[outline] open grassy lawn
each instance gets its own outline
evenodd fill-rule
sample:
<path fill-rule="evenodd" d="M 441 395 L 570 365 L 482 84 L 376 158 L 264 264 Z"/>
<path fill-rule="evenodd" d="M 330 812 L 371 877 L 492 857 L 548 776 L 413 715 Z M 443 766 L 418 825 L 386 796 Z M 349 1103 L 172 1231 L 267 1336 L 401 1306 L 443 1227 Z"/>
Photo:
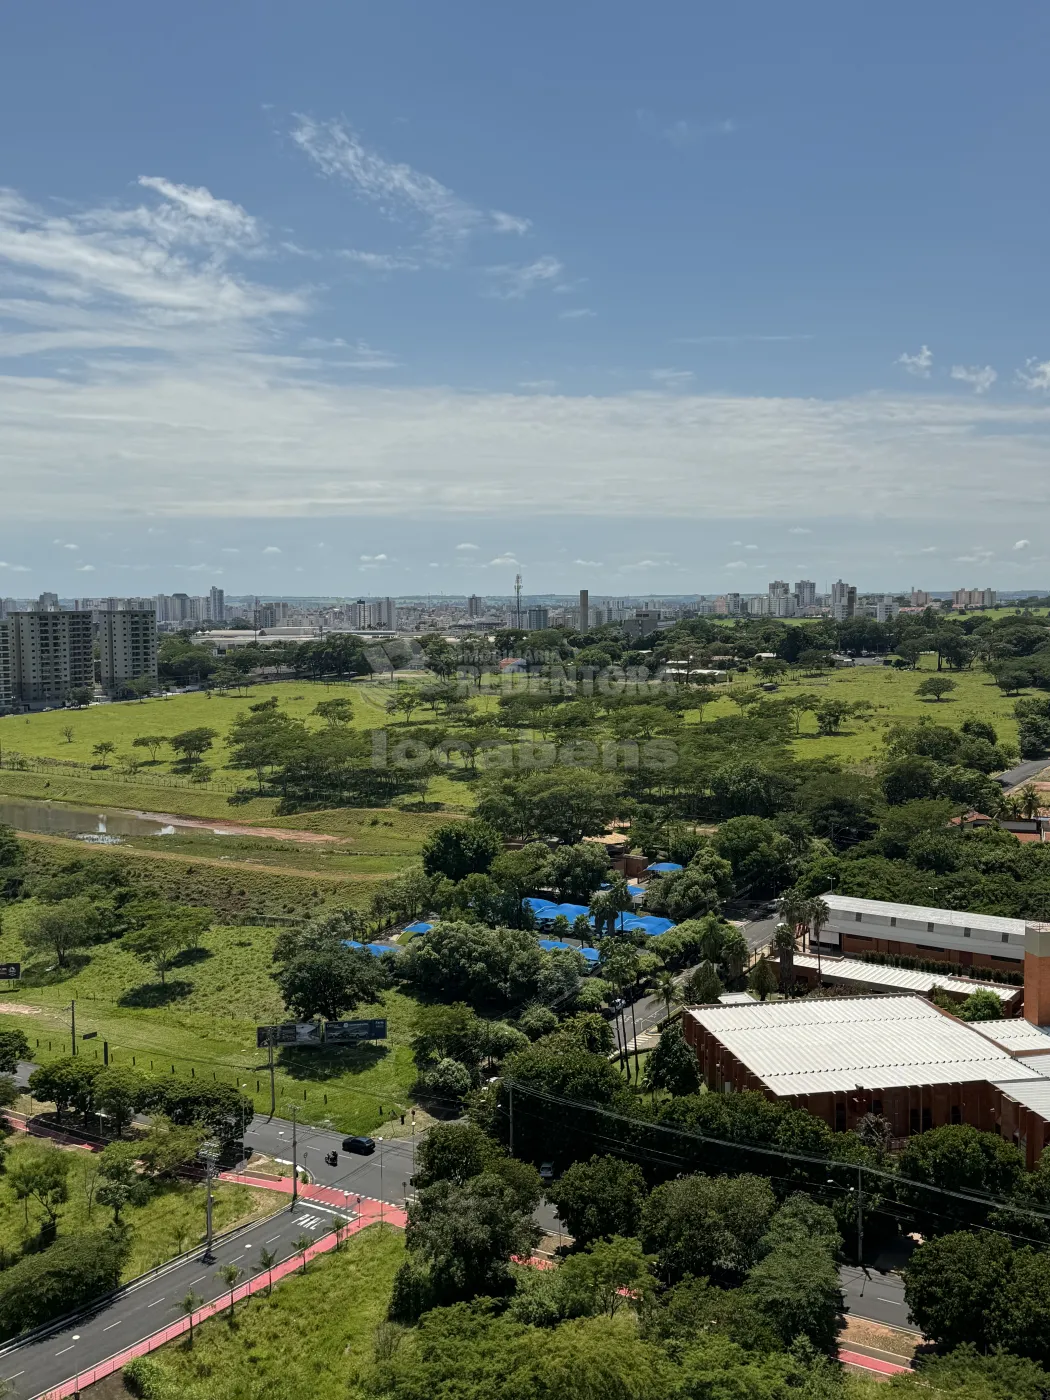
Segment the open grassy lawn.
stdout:
<path fill-rule="evenodd" d="M 362 1364 L 371 1360 L 374 1330 L 385 1318 L 395 1272 L 404 1255 L 403 1235 L 388 1226 L 376 1225 L 349 1240 L 344 1249 L 324 1255 L 310 1264 L 306 1275 L 296 1274 L 276 1285 L 270 1297 L 263 1291 L 238 1306 L 232 1323 L 225 1317 L 215 1318 L 197 1328 L 192 1351 L 185 1339 L 158 1350 L 152 1357 L 173 1383 L 172 1392 L 188 1400 L 244 1400 L 264 1394 L 286 1400 L 344 1400 L 356 1391 L 354 1383 Z"/>
<path fill-rule="evenodd" d="M 76 997 L 77 1031 L 98 1031 L 98 1038 L 80 1045 L 81 1053 L 102 1059 L 102 1041 L 109 1043 L 112 1062 L 166 1075 L 172 1073 L 240 1084 L 260 1109 L 270 1110 L 266 1054 L 256 1049 L 256 1026 L 286 1019 L 275 983 L 270 976 L 273 943 L 277 935 L 274 929 L 217 926 L 204 936 L 201 948 L 184 955 L 162 986 L 149 968 L 115 942 L 96 946 L 71 959 L 69 969 L 51 968 L 49 959 L 25 963 L 22 984 L 14 991 L 0 993 L 0 1026 L 21 1029 L 29 1036 L 32 1056 L 40 1063 L 69 1053 L 69 1003 Z M 415 1074 L 409 1043 L 414 1001 L 391 990 L 380 1005 L 359 1008 L 356 1016 L 388 1018 L 389 1039 L 385 1043 L 326 1050 L 281 1047 L 277 1052 L 277 1111 L 295 1101 L 303 1118 L 317 1123 L 329 1117 L 341 1131 L 368 1132 L 407 1106 Z M 0 958 L 24 958 L 18 927 L 32 906 L 26 903 L 7 908 L 0 943 Z"/>
<path fill-rule="evenodd" d="M 819 736 L 813 713 L 806 714 L 795 748 L 799 757 L 834 755 L 851 764 L 864 763 L 879 755 L 886 726 L 901 720 L 914 721 L 924 717 L 957 728 L 968 718 L 980 718 L 993 724 L 1002 739 L 1016 744 L 1017 726 L 1012 713 L 1017 697 L 1006 697 L 986 672 L 976 669 L 958 672 L 941 672 L 955 681 L 957 689 L 941 702 L 934 702 L 915 695 L 918 684 L 936 669 L 934 658 L 924 657 L 918 671 L 898 670 L 888 667 L 853 667 L 781 684 L 771 698 L 786 698 L 803 692 L 853 702 L 866 700 L 876 707 L 871 720 L 846 719 L 839 735 Z M 727 697 L 706 707 L 703 722 L 737 712 L 737 705 Z"/>
<path fill-rule="evenodd" d="M 127 1205 L 121 1215 L 130 1230 L 131 1252 L 121 1277 L 126 1281 L 194 1247 L 205 1235 L 205 1186 L 186 1182 L 167 1182 L 158 1185 L 144 1206 Z M 112 1221 L 112 1210 L 94 1201 L 98 1171 L 98 1156 L 80 1148 L 67 1151 L 72 1164 L 67 1180 L 68 1200 L 61 1208 L 57 1231 L 64 1236 L 88 1229 L 101 1229 Z M 46 1215 L 34 1201 L 18 1202 L 7 1175 L 0 1177 L 0 1250 L 9 1261 L 38 1239 Z M 219 1182 L 213 1188 L 214 1231 L 220 1232 L 272 1212 L 281 1199 L 266 1190 Z M 8 1149 L 7 1162 L 11 1167 L 25 1154 L 56 1149 L 22 1139 Z"/>

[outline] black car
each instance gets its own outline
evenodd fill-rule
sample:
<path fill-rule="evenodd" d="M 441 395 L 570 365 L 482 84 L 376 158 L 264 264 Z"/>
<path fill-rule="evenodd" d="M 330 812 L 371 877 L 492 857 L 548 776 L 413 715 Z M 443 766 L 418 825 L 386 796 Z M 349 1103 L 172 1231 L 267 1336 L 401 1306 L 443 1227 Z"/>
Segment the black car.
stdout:
<path fill-rule="evenodd" d="M 375 1152 L 376 1144 L 372 1138 L 367 1136 L 352 1136 L 344 1139 L 342 1145 L 344 1151 L 365 1155 L 369 1155 Z"/>

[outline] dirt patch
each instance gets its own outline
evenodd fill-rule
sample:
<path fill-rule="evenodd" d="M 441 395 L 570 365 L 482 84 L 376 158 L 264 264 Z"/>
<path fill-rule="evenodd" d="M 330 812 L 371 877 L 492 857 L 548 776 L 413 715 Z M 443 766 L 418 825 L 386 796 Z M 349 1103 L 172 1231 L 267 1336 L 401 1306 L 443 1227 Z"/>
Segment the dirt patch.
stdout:
<path fill-rule="evenodd" d="M 128 814 L 148 820 L 153 820 L 172 826 L 204 830 L 223 836 L 253 836 L 309 844 L 338 842 L 343 838 L 333 835 L 308 831 L 272 827 L 235 824 L 213 820 L 182 817 L 168 814 L 128 809 Z"/>
<path fill-rule="evenodd" d="M 839 1335 L 839 1346 L 860 1348 L 901 1364 L 911 1363 L 922 1340 L 920 1333 L 897 1329 L 863 1319 L 848 1317 Z"/>
<path fill-rule="evenodd" d="M 27 1005 L 13 1002 L 9 1002 L 0 998 L 0 1011 L 10 1014 L 21 1015 L 41 1015 L 44 1008 Z"/>

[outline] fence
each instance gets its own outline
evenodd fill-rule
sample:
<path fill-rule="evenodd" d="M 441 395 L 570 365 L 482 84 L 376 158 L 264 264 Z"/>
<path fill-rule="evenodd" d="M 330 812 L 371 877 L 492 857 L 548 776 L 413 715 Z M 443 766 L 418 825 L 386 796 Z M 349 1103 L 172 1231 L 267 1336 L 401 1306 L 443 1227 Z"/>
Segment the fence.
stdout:
<path fill-rule="evenodd" d="M 207 782 L 193 782 L 187 777 L 168 773 L 123 771 L 118 768 L 98 768 L 91 765 L 40 756 L 23 755 L 16 752 L 0 753 L 0 770 L 34 772 L 99 782 L 121 782 L 177 789 L 203 790 L 233 794 L 241 792 L 243 785 L 226 780 L 210 778 Z"/>

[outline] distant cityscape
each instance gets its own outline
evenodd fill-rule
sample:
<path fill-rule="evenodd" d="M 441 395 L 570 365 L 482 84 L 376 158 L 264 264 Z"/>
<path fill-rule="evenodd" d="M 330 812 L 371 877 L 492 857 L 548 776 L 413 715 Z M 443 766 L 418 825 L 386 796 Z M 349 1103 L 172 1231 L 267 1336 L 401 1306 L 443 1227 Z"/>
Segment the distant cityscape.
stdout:
<path fill-rule="evenodd" d="M 36 599 L 0 598 L 0 712 L 90 700 L 97 684 L 109 698 L 150 690 L 158 678 L 158 640 L 185 632 L 220 654 L 243 645 L 305 642 L 336 632 L 378 637 L 446 633 L 451 636 L 511 629 L 529 633 L 564 627 L 583 633 L 609 625 L 618 627 L 625 640 L 636 643 L 679 622 L 696 618 L 872 620 L 880 624 L 931 607 L 949 611 L 984 610 L 1037 598 L 968 587 L 945 593 L 915 589 L 906 594 L 863 593 L 840 578 L 821 594 L 813 580 L 771 580 L 766 592 L 660 597 L 592 597 L 585 588 L 577 596 L 523 595 L 520 574 L 511 596 L 359 597 L 355 599 L 228 597 L 219 586 L 198 597 L 181 592 L 144 597 L 63 598 L 46 591 Z"/>

